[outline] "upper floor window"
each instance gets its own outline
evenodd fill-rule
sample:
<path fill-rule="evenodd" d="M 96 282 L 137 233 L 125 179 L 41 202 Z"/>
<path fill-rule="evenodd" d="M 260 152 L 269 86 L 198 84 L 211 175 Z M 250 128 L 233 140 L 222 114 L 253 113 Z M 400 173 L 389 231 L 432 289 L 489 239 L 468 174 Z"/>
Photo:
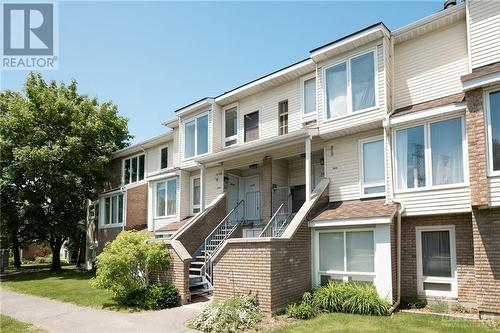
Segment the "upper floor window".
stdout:
<path fill-rule="evenodd" d="M 280 135 L 287 134 L 288 132 L 288 100 L 287 100 L 279 102 L 278 108 L 279 134 Z"/>
<path fill-rule="evenodd" d="M 488 137 L 489 163 L 490 167 L 489 173 L 500 174 L 500 91 L 489 93 L 487 101 L 488 105 L 487 110 L 487 125 Z"/>
<path fill-rule="evenodd" d="M 123 163 L 124 167 L 123 179 L 125 184 L 133 183 L 144 179 L 145 169 L 145 155 L 141 154 L 136 156 L 125 159 Z"/>
<path fill-rule="evenodd" d="M 302 81 L 303 83 L 303 112 L 304 116 L 308 116 L 314 114 L 316 111 L 316 79 L 317 78 L 313 77 Z"/>
<path fill-rule="evenodd" d="M 377 139 L 375 140 L 367 140 L 361 141 L 362 167 L 362 183 L 361 181 L 362 189 L 362 196 L 366 197 L 369 196 L 377 196 L 385 194 L 385 179 L 384 146 L 384 139 Z"/>
<path fill-rule="evenodd" d="M 326 68 L 325 73 L 326 119 L 344 116 L 354 112 L 368 109 L 376 105 L 376 100 L 375 79 L 376 75 L 375 58 L 375 50 L 370 52 L 351 58 L 339 64 Z"/>
<path fill-rule="evenodd" d="M 155 212 L 157 217 L 161 217 L 172 216 L 176 214 L 177 208 L 177 179 L 169 179 L 171 180 L 161 181 L 156 183 L 156 208 Z"/>
<path fill-rule="evenodd" d="M 165 148 L 161 148 L 160 153 L 160 168 L 163 169 L 164 169 L 168 167 L 168 147 L 163 147 Z"/>
<path fill-rule="evenodd" d="M 224 145 L 227 147 L 233 145 L 237 143 L 238 118 L 237 117 L 237 105 L 224 111 L 225 126 L 224 130 L 225 132 L 224 141 Z"/>
<path fill-rule="evenodd" d="M 184 128 L 185 150 L 185 158 L 189 158 L 207 153 L 208 151 L 208 115 L 204 114 L 197 117 L 185 123 Z"/>
<path fill-rule="evenodd" d="M 397 189 L 402 190 L 425 187 L 465 183 L 464 172 L 465 168 L 464 164 L 465 138 L 463 131 L 463 120 L 462 117 L 428 123 L 418 126 L 396 131 L 395 138 L 396 178 Z"/>
<path fill-rule="evenodd" d="M 104 198 L 104 214 L 103 225 L 108 225 L 123 224 L 124 211 L 123 213 L 124 208 L 123 203 L 123 194 L 122 193 L 110 196 Z"/>
<path fill-rule="evenodd" d="M 244 142 L 248 142 L 260 139 L 259 138 L 259 113 L 260 112 L 256 111 L 255 112 L 247 114 L 244 117 Z"/>

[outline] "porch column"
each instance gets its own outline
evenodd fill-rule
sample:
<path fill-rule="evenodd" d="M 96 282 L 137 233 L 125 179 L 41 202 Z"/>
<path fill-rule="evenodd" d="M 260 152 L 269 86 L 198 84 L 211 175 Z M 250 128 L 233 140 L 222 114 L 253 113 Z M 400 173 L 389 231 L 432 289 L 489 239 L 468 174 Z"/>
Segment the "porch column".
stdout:
<path fill-rule="evenodd" d="M 200 171 L 200 212 L 203 212 L 205 209 L 205 190 L 206 172 L 205 167 L 204 165 L 200 163 L 199 165 Z"/>
<path fill-rule="evenodd" d="M 272 194 L 273 190 L 272 181 L 272 157 L 266 157 L 263 159 L 262 182 L 262 190 L 261 197 L 262 199 L 261 204 L 263 223 L 267 223 L 271 217 L 272 213 Z"/>
<path fill-rule="evenodd" d="M 305 192 L 306 202 L 310 200 L 311 196 L 311 179 L 312 181 L 311 172 L 311 138 L 307 137 L 305 140 Z"/>

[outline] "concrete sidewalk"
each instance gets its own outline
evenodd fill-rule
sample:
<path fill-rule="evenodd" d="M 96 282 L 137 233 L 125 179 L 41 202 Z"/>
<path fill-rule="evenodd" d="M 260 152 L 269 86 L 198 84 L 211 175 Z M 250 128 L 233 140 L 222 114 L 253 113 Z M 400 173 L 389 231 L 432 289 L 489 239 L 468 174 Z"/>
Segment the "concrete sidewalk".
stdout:
<path fill-rule="evenodd" d="M 152 332 L 197 332 L 186 328 L 185 323 L 199 313 L 209 302 L 203 302 L 193 303 L 180 307 L 158 311 L 135 313 L 123 313 L 105 310 L 100 310 L 33 296 L 20 294 L 0 289 L 0 312 L 24 322 L 28 322 L 51 333 L 86 332 L 126 333 L 137 332 L 145 333 Z"/>

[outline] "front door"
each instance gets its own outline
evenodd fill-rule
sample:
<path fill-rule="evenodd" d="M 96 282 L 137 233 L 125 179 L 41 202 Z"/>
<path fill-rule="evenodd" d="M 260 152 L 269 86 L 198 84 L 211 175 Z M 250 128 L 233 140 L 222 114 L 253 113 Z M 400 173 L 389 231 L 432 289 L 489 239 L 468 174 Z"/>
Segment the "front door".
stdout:
<path fill-rule="evenodd" d="M 259 175 L 255 176 L 244 177 L 244 188 L 246 211 L 246 219 L 252 221 L 260 220 L 260 198 Z"/>
<path fill-rule="evenodd" d="M 239 200 L 239 177 L 229 174 L 227 174 L 227 207 L 227 213 L 229 213 L 237 204 Z"/>
<path fill-rule="evenodd" d="M 292 200 L 292 213 L 297 213 L 304 203 L 305 201 L 305 185 L 298 185 L 300 186 L 295 186 L 291 188 Z"/>

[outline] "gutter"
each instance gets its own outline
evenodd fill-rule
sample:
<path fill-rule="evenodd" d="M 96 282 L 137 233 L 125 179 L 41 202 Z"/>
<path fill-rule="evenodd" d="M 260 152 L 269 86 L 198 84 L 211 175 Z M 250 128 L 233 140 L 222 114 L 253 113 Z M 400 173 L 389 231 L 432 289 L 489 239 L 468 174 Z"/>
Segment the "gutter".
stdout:
<path fill-rule="evenodd" d="M 397 282 L 397 296 L 396 300 L 391 307 L 388 312 L 389 316 L 399 307 L 401 299 L 401 217 L 405 209 L 404 205 L 399 201 L 393 199 L 393 202 L 399 204 L 399 208 L 397 212 L 397 241 L 396 239 L 397 247 L 397 274 L 396 278 Z"/>

